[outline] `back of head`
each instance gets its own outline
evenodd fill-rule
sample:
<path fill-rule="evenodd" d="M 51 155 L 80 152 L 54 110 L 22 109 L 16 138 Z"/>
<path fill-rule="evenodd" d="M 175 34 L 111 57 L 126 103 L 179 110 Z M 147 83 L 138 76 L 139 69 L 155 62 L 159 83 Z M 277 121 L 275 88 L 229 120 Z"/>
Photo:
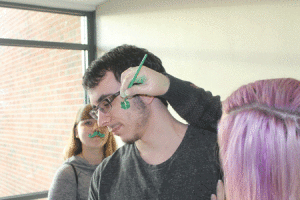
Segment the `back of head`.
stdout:
<path fill-rule="evenodd" d="M 219 124 L 218 137 L 218 141 L 220 148 L 220 155 L 222 167 L 224 171 L 226 194 L 227 199 L 233 200 L 238 199 L 256 200 L 265 199 L 267 200 L 300 199 L 300 92 L 300 81 L 293 79 L 274 79 L 257 81 L 241 87 L 230 95 L 223 103 L 223 116 Z"/>

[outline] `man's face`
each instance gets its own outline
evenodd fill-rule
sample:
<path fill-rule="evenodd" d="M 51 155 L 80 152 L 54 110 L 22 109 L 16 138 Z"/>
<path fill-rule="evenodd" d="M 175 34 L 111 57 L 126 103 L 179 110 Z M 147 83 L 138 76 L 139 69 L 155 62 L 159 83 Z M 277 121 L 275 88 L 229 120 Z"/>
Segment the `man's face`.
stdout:
<path fill-rule="evenodd" d="M 111 102 L 112 107 L 109 113 L 103 113 L 100 111 L 98 111 L 98 126 L 107 126 L 111 129 L 113 133 L 121 138 L 123 142 L 128 143 L 132 143 L 140 139 L 145 131 L 147 126 L 149 113 L 142 100 L 138 97 L 127 99 L 130 103 L 130 108 L 125 110 L 121 108 L 121 103 L 124 99 L 118 96 Z M 109 71 L 97 86 L 89 91 L 89 95 L 91 102 L 92 106 L 97 106 L 101 101 L 119 91 L 121 85 L 115 78 L 114 74 Z"/>

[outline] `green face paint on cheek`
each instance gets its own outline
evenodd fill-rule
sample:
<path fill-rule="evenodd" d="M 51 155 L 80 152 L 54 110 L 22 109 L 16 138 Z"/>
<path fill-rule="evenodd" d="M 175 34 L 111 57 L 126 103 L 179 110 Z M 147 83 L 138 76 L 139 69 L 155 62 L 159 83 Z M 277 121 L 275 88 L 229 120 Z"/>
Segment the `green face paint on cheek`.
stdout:
<path fill-rule="evenodd" d="M 100 133 L 99 131 L 95 131 L 93 134 L 89 134 L 88 137 L 91 138 L 98 136 L 101 137 L 105 137 L 105 134 Z"/>
<path fill-rule="evenodd" d="M 127 97 L 122 103 L 121 101 L 121 108 L 125 110 L 130 108 L 130 104 L 128 100 L 127 101 Z"/>

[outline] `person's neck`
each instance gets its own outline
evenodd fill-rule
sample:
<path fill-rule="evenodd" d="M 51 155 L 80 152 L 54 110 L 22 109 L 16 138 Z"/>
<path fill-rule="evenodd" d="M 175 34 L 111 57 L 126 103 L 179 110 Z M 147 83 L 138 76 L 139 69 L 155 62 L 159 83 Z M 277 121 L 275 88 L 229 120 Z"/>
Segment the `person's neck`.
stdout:
<path fill-rule="evenodd" d="M 175 119 L 165 107 L 157 107 L 151 110 L 149 120 L 149 124 L 143 135 L 141 139 L 135 142 L 136 146 L 140 153 L 140 155 L 143 159 L 143 160 L 149 164 L 157 165 L 169 159 L 174 153 L 182 142 L 184 136 L 188 126 L 182 123 Z"/>
<path fill-rule="evenodd" d="M 79 156 L 81 157 L 89 163 L 89 164 L 93 165 L 97 165 L 101 163 L 104 158 L 104 154 L 103 150 L 105 149 L 101 148 L 99 151 L 99 148 L 85 148 L 83 147 L 82 151 Z"/>

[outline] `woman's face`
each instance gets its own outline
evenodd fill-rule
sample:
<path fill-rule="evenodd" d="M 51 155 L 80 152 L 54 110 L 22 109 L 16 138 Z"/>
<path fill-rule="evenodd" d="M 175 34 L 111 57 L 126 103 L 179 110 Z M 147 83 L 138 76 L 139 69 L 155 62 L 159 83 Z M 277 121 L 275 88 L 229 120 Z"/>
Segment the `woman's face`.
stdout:
<path fill-rule="evenodd" d="M 106 127 L 104 128 L 105 127 L 100 128 L 97 124 L 97 123 L 95 119 L 87 119 L 80 121 L 77 126 L 77 131 L 76 136 L 79 137 L 80 141 L 81 141 L 83 146 L 90 148 L 99 148 L 103 147 L 106 143 L 108 139 L 109 134 Z M 95 131 L 98 131 L 106 136 L 102 137 L 96 136 L 92 138 L 88 137 L 90 133 L 92 136 Z"/>

